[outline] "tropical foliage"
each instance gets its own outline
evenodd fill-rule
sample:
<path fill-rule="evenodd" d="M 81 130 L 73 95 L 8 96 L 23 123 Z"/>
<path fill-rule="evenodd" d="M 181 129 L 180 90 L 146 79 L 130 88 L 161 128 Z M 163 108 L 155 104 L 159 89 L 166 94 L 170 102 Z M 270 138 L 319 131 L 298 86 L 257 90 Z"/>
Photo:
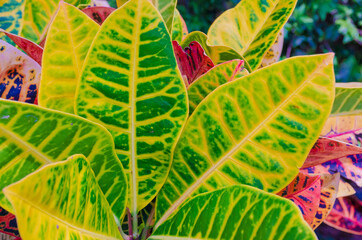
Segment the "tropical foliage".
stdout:
<path fill-rule="evenodd" d="M 335 85 L 333 53 L 294 57 L 279 61 L 283 40 L 282 30 L 296 4 L 296 0 L 259 1 L 244 0 L 215 20 L 207 34 L 197 31 L 189 33 L 184 20 L 176 8 L 176 1 L 156 0 L 119 0 L 117 8 L 88 5 L 91 1 L 1 1 L 0 23 L 3 35 L 0 45 L 0 230 L 13 239 L 120 239 L 132 240 L 155 239 L 316 239 L 315 229 L 323 222 L 340 230 L 361 235 L 361 203 L 355 196 L 362 184 L 361 163 L 361 87 L 358 83 Z"/>

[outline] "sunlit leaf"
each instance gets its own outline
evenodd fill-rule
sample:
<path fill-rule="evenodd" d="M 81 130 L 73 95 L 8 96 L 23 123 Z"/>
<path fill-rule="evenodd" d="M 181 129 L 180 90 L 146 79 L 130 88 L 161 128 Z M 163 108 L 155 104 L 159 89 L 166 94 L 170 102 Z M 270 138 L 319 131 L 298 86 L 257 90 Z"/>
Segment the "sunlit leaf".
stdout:
<path fill-rule="evenodd" d="M 233 60 L 220 64 L 209 70 L 208 72 L 201 76 L 188 87 L 189 105 L 190 111 L 190 115 L 200 102 L 209 94 L 218 87 L 225 83 L 230 82 L 234 80 L 244 76 L 248 74 L 248 71 L 244 67 L 244 60 Z"/>
<path fill-rule="evenodd" d="M 114 149 L 114 144 L 110 135 L 106 129 L 101 126 L 79 117 L 27 104 L 11 101 L 1 100 L 0 105 L 0 190 L 12 183 L 16 182 L 42 166 L 51 163 L 64 160 L 68 157 L 77 154 L 84 154 L 89 160 L 98 182 L 116 216 L 120 218 L 123 214 L 126 203 L 127 195 L 127 189 L 124 171 L 120 162 L 117 158 Z M 7 210 L 12 212 L 12 208 L 1 191 L 0 196 L 0 205 Z"/>
<path fill-rule="evenodd" d="M 327 54 L 304 57 L 295 57 L 263 68 L 244 77 L 221 86 L 214 91 L 203 101 L 199 105 L 189 119 L 176 147 L 172 166 L 168 178 L 157 199 L 157 206 L 156 217 L 161 223 L 179 206 L 192 195 L 203 192 L 209 191 L 232 184 L 244 184 L 251 185 L 269 192 L 278 192 L 288 184 L 298 173 L 309 151 L 317 139 L 332 106 L 334 89 L 333 54 Z"/>
<path fill-rule="evenodd" d="M 107 17 L 116 9 L 110 7 L 97 6 L 93 7 L 89 7 L 81 10 L 83 12 L 92 19 L 100 25 L 104 22 Z"/>
<path fill-rule="evenodd" d="M 16 48 L 6 42 L 0 40 L 0 96 L 1 98 L 13 100 L 30 103 L 34 103 L 37 96 L 38 89 L 40 80 L 41 70 L 40 65 L 31 58 Z"/>
<path fill-rule="evenodd" d="M 257 69 L 260 65 L 264 56 L 266 53 L 274 43 L 284 25 L 293 11 L 298 0 L 265 0 L 261 1 L 249 0 L 243 0 L 233 8 L 225 12 L 218 17 L 211 26 L 208 32 L 208 43 L 212 45 L 218 45 L 227 46 L 232 48 L 245 57 L 253 70 Z"/>
<path fill-rule="evenodd" d="M 361 115 L 362 113 L 362 83 L 337 83 L 336 86 L 336 92 L 335 99 L 331 114 L 331 117 L 337 116 L 354 115 Z"/>
<path fill-rule="evenodd" d="M 75 94 L 79 78 L 83 63 L 93 39 L 99 28 L 100 27 L 84 13 L 73 6 L 63 2 L 59 6 L 57 13 L 50 27 L 45 46 L 43 56 L 42 76 L 39 97 L 39 105 L 56 110 L 70 113 L 74 113 L 74 104 Z"/>
<path fill-rule="evenodd" d="M 326 136 L 338 133 L 341 133 L 358 129 L 362 129 L 362 115 L 358 115 L 354 116 L 346 116 L 330 117 L 325 124 L 324 128 L 322 130 L 321 134 L 322 136 Z"/>
<path fill-rule="evenodd" d="M 19 34 L 22 23 L 22 20 L 24 15 L 23 10 L 25 2 L 25 0 L 3 0 L 1 1 L 0 2 L 0 29 L 3 29 L 8 32 L 14 34 Z M 0 40 L 4 40 L 6 41 L 9 39 L 5 36 L 0 34 Z"/>
<path fill-rule="evenodd" d="M 84 157 L 80 155 L 75 155 L 66 161 L 49 165 L 42 168 L 18 182 L 7 187 L 3 190 L 6 196 L 12 204 L 15 210 L 21 236 L 24 240 L 29 239 L 100 239 L 98 240 L 112 239 L 117 240 L 121 238 L 110 207 L 98 184 L 90 165 Z"/>
<path fill-rule="evenodd" d="M 273 239 L 298 240 L 317 239 L 314 233 L 304 220 L 296 206 L 290 201 L 248 186 L 234 186 L 208 193 L 199 195 L 187 202 L 180 208 L 158 228 L 149 239 L 155 240 L 182 239 L 191 239 L 204 240 L 209 239 L 236 240 L 247 239 L 264 240 Z"/>
<path fill-rule="evenodd" d="M 173 24 L 172 31 L 172 40 L 174 40 L 180 43 L 181 43 L 188 33 L 188 30 L 185 22 L 178 10 L 176 9 L 175 11 Z"/>
<path fill-rule="evenodd" d="M 171 40 L 163 21 L 156 8 L 147 0 L 131 0 L 108 17 L 101 27 L 91 47 L 82 73 L 76 101 L 76 110 L 77 114 L 106 127 L 113 136 L 117 153 L 124 166 L 130 183 L 130 197 L 128 205 L 134 216 L 153 199 L 163 184 L 168 173 L 174 147 L 188 113 L 186 90 L 177 66 L 172 47 Z"/>
<path fill-rule="evenodd" d="M 284 33 L 283 28 L 279 33 L 277 38 L 275 42 L 271 47 L 265 54 L 262 60 L 260 67 L 264 67 L 272 64 L 278 62 L 281 56 L 283 48 L 284 40 Z"/>

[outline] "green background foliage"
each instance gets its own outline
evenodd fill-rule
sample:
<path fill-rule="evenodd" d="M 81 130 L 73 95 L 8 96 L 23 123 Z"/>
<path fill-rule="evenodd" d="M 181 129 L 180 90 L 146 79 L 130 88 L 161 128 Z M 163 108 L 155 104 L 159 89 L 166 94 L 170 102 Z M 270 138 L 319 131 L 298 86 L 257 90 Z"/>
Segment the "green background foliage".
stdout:
<path fill-rule="evenodd" d="M 282 56 L 284 58 L 291 56 L 321 53 L 332 52 L 336 52 L 335 64 L 336 80 L 339 82 L 348 82 L 357 81 L 362 82 L 362 70 L 361 66 L 362 58 L 362 38 L 361 34 L 362 24 L 362 0 L 299 0 L 297 7 L 285 27 L 285 41 Z M 179 0 L 177 6 L 181 14 L 184 18 L 190 31 L 199 30 L 206 33 L 213 20 L 224 11 L 236 5 L 241 0 L 210 0 L 206 2 L 203 0 Z"/>

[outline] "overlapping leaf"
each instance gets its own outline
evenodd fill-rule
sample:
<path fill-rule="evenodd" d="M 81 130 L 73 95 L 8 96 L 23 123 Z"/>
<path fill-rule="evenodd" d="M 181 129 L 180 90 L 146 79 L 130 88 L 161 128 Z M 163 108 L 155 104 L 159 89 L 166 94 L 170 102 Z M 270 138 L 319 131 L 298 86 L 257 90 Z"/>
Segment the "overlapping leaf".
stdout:
<path fill-rule="evenodd" d="M 49 108 L 70 113 L 74 113 L 74 99 L 79 77 L 85 57 L 96 33 L 100 27 L 85 14 L 73 6 L 63 2 L 59 6 L 57 13 L 50 27 L 43 55 L 43 62 L 41 86 L 39 96 L 39 105 Z"/>
<path fill-rule="evenodd" d="M 297 208 L 288 200 L 278 197 L 248 186 L 233 186 L 209 193 L 199 195 L 187 202 L 172 215 L 167 221 L 160 225 L 149 239 L 155 240 L 166 239 L 196 239 L 200 240 L 213 239 L 227 240 L 254 239 L 258 240 L 277 239 L 300 240 L 317 239 L 314 233 L 303 220 L 301 215 Z"/>
<path fill-rule="evenodd" d="M 169 170 L 173 149 L 188 113 L 186 90 L 174 56 L 170 38 L 165 25 L 156 8 L 147 0 L 131 0 L 112 14 L 103 24 L 96 38 L 93 42 L 82 73 L 76 103 L 76 109 L 78 114 L 103 125 L 110 131 L 114 139 L 118 156 L 121 160 L 126 171 L 130 182 L 130 196 L 129 205 L 133 215 L 148 204 L 155 196 L 163 184 Z"/>
<path fill-rule="evenodd" d="M 356 193 L 355 189 L 351 186 L 352 185 L 346 182 L 341 179 L 339 183 L 339 187 L 337 197 L 344 197 L 354 195 Z"/>
<path fill-rule="evenodd" d="M 330 117 L 327 121 L 321 133 L 322 136 L 326 136 L 350 131 L 360 129 L 362 128 L 362 115 L 357 115 L 355 116 L 344 116 Z"/>
<path fill-rule="evenodd" d="M 0 2 L 0 29 L 3 29 L 8 32 L 14 34 L 19 34 L 22 23 L 25 0 L 3 0 L 1 1 Z M 8 40 L 6 36 L 1 36 L 0 34 L 0 39 L 3 40 Z"/>
<path fill-rule="evenodd" d="M 173 23 L 172 32 L 172 40 L 176 41 L 180 43 L 181 43 L 188 33 L 188 30 L 185 22 L 178 10 L 176 9 L 175 11 Z"/>
<path fill-rule="evenodd" d="M 334 104 L 332 109 L 331 116 L 357 115 L 361 115 L 362 113 L 362 83 L 337 83 L 336 86 L 336 92 Z"/>
<path fill-rule="evenodd" d="M 278 62 L 281 56 L 283 48 L 284 40 L 284 30 L 282 29 L 279 33 L 277 38 L 275 42 L 271 47 L 265 54 L 262 60 L 260 67 L 264 67 L 272 64 Z"/>
<path fill-rule="evenodd" d="M 206 73 L 200 77 L 189 86 L 188 89 L 189 102 L 190 114 L 194 111 L 198 104 L 209 94 L 218 87 L 225 83 L 230 82 L 234 80 L 244 76 L 248 74 L 248 71 L 244 67 L 244 60 L 232 60 L 227 62 L 220 64 L 211 69 Z"/>
<path fill-rule="evenodd" d="M 15 237 L 20 237 L 19 232 L 15 217 L 16 216 L 8 212 L 4 209 L 0 207 L 0 238 L 3 239 L 1 234 L 6 234 L 4 235 Z"/>
<path fill-rule="evenodd" d="M 4 192 L 6 196 L 11 202 L 15 210 L 21 236 L 24 240 L 29 239 L 82 239 L 117 240 L 121 238 L 119 231 L 108 203 L 99 186 L 90 165 L 84 157 L 80 155 L 75 155 L 66 161 L 49 165 L 24 178 L 20 181 L 5 188 Z"/>
<path fill-rule="evenodd" d="M 84 13 L 100 25 L 105 21 L 105 20 L 115 9 L 110 7 L 96 6 L 94 7 L 89 7 L 81 10 L 84 12 Z"/>
<path fill-rule="evenodd" d="M 265 0 L 261 1 L 249 0 L 243 0 L 233 8 L 225 12 L 218 17 L 211 26 L 208 32 L 208 43 L 212 45 L 218 45 L 227 46 L 232 48 L 245 57 L 253 70 L 259 67 L 263 58 L 266 53 L 274 43 L 279 33 L 291 14 L 298 0 Z"/>
<path fill-rule="evenodd" d="M 334 134 L 330 134 L 329 133 L 328 138 L 333 138 L 333 139 L 348 143 L 349 144 L 361 147 L 362 145 L 362 128 L 354 130 L 353 130 L 341 133 Z"/>
<path fill-rule="evenodd" d="M 332 106 L 334 89 L 333 54 L 292 58 L 264 68 L 242 78 L 220 86 L 201 102 L 189 119 L 178 143 L 175 150 L 173 162 L 167 181 L 158 195 L 156 217 L 162 223 L 174 210 L 193 194 L 209 191 L 228 185 L 237 184 L 244 184 L 251 185 L 269 192 L 278 192 L 290 182 L 297 174 L 311 148 L 316 140 Z"/>
<path fill-rule="evenodd" d="M 41 70 L 41 66 L 28 56 L 22 52 L 6 42 L 0 40 L 0 96 L 1 98 L 13 100 L 30 103 L 34 103 L 36 99 L 40 80 Z"/>
<path fill-rule="evenodd" d="M 114 144 L 110 135 L 106 129 L 96 124 L 76 116 L 41 108 L 33 105 L 20 103 L 11 101 L 1 100 L 0 106 L 0 189 L 1 189 L 19 180 L 44 165 L 57 161 L 61 161 L 74 154 L 84 154 L 89 160 L 98 182 L 112 209 L 117 217 L 122 217 L 126 203 L 127 191 L 126 180 L 122 166 L 114 151 Z M 7 210 L 12 211 L 12 207 L 1 191 L 0 196 L 0 205 Z"/>

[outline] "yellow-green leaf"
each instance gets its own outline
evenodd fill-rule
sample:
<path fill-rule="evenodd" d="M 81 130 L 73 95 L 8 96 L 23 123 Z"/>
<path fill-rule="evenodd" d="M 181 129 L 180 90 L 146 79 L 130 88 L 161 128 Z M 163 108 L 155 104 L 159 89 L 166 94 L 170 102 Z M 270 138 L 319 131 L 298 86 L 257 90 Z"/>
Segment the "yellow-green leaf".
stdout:
<path fill-rule="evenodd" d="M 25 7 L 23 15 L 24 16 L 23 20 L 23 24 L 21 32 L 21 36 L 38 43 L 45 36 L 48 24 L 53 16 L 60 0 L 25 0 Z M 66 0 L 64 1 L 76 6 L 83 4 L 89 4 L 92 0 Z"/>
<path fill-rule="evenodd" d="M 185 22 L 181 15 L 177 9 L 175 9 L 174 19 L 173 23 L 172 32 L 172 40 L 178 41 L 178 43 L 181 43 L 188 33 L 188 30 Z"/>
<path fill-rule="evenodd" d="M 33 105 L 5 100 L 0 100 L 0 189 L 2 189 L 10 184 L 20 180 L 27 175 L 44 165 L 55 162 L 62 161 L 75 154 L 82 154 L 88 158 L 97 180 L 111 207 L 117 217 L 122 217 L 124 212 L 127 198 L 127 193 L 126 178 L 123 168 L 114 151 L 114 144 L 111 136 L 106 129 L 99 125 L 74 115 L 68 114 L 46 109 Z M 0 196 L 0 205 L 8 211 L 13 212 L 10 204 L 1 191 Z"/>
<path fill-rule="evenodd" d="M 173 150 L 188 113 L 186 90 L 181 76 L 176 64 L 170 37 L 163 21 L 156 8 L 147 0 L 131 0 L 111 14 L 103 24 L 94 41 L 84 64 L 76 101 L 76 110 L 77 114 L 106 127 L 113 136 L 117 153 L 126 171 L 130 183 L 129 194 L 129 206 L 134 216 L 154 198 L 166 179 L 171 161 Z"/>
<path fill-rule="evenodd" d="M 22 24 L 23 15 L 24 7 L 25 0 L 0 0 L 0 28 L 5 30 L 7 32 L 18 35 Z M 0 38 L 1 40 L 5 40 L 8 42 L 9 38 L 4 34 L 0 33 Z"/>
<path fill-rule="evenodd" d="M 70 113 L 74 113 L 74 106 L 75 94 L 79 78 L 83 63 L 89 48 L 99 28 L 99 25 L 82 12 L 75 7 L 69 4 L 63 2 L 59 6 L 58 10 L 52 23 L 49 30 L 44 50 L 43 57 L 42 76 L 39 97 L 39 105 L 56 110 Z"/>
<path fill-rule="evenodd" d="M 281 239 L 290 240 L 310 240 L 317 239 L 313 231 L 304 220 L 298 208 L 290 201 L 269 193 L 264 192 L 252 187 L 240 185 L 238 185 L 217 190 L 209 193 L 199 195 L 193 198 L 176 211 L 174 215 L 156 229 L 149 239 L 154 240 L 188 239 L 201 240 L 217 239 L 220 240 L 269 240 Z"/>
<path fill-rule="evenodd" d="M 336 93 L 333 108 L 330 116 L 333 117 L 339 116 L 358 115 L 362 115 L 362 83 L 354 82 L 356 83 L 336 83 Z"/>
<path fill-rule="evenodd" d="M 218 87 L 226 83 L 242 77 L 247 75 L 248 71 L 244 68 L 244 64 L 243 60 L 233 60 L 220 64 L 211 69 L 206 73 L 200 77 L 190 85 L 188 89 L 189 103 L 190 115 L 194 111 L 198 104 L 210 93 Z"/>
<path fill-rule="evenodd" d="M 81 239 L 116 240 L 121 239 L 121 237 L 110 207 L 97 182 L 95 176 L 87 160 L 81 155 L 75 155 L 65 161 L 48 165 L 31 174 L 19 181 L 5 188 L 4 192 L 6 196 L 12 204 L 15 210 L 16 219 L 22 239 L 26 240 L 43 239 L 63 240 L 64 239 Z"/>
<path fill-rule="evenodd" d="M 208 32 L 208 43 L 212 45 L 221 45 L 231 47 L 244 57 L 248 62 L 253 70 L 258 69 L 265 54 L 274 43 L 279 33 L 291 15 L 298 0 L 243 0 L 233 8 L 225 12 L 214 21 Z"/>
<path fill-rule="evenodd" d="M 179 206 L 192 195 L 235 184 L 247 184 L 269 192 L 277 192 L 287 185 L 297 174 L 319 134 L 331 110 L 334 94 L 333 54 L 296 57 L 269 66 L 256 71 L 244 77 L 221 86 L 214 91 L 201 102 L 189 119 L 176 147 L 171 170 L 164 186 L 158 195 L 156 217 L 162 223 Z"/>
<path fill-rule="evenodd" d="M 284 39 L 284 33 L 283 28 L 279 33 L 277 38 L 275 42 L 271 47 L 265 54 L 262 60 L 260 67 L 263 67 L 268 66 L 279 61 L 283 49 Z"/>

